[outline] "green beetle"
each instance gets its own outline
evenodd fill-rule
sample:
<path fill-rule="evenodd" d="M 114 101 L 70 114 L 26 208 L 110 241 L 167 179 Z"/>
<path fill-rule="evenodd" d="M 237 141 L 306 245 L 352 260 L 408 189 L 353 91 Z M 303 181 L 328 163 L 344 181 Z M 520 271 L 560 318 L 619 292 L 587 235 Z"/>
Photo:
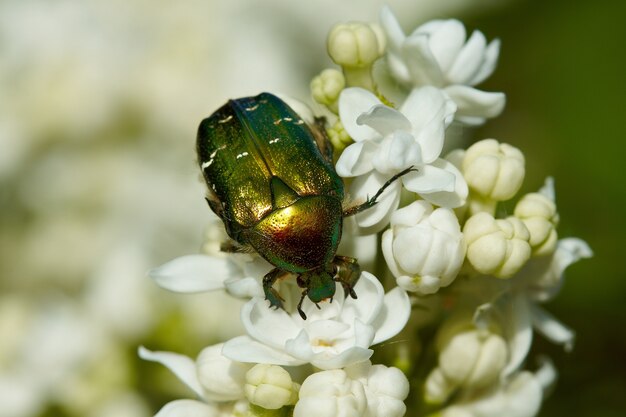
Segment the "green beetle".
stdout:
<path fill-rule="evenodd" d="M 221 246 L 224 251 L 240 251 L 253 250 L 276 267 L 263 278 L 264 294 L 274 308 L 282 307 L 282 299 L 273 286 L 276 280 L 296 274 L 298 286 L 304 290 L 297 308 L 302 318 L 307 319 L 301 307 L 306 295 L 315 304 L 334 296 L 336 283 L 340 283 L 351 297 L 357 298 L 353 288 L 360 276 L 360 268 L 355 258 L 335 255 L 341 238 L 343 218 L 354 214 L 373 206 L 380 195 L 391 182 L 410 171 L 410 168 L 394 176 L 371 198 L 362 204 L 343 209 L 344 186 L 332 163 L 332 147 L 320 127 L 310 126 L 284 102 L 272 94 L 263 93 L 257 96 L 231 100 L 200 123 L 197 139 L 197 151 L 200 167 L 208 186 L 207 202 L 212 210 L 222 219 L 227 233 L 234 241 Z"/>

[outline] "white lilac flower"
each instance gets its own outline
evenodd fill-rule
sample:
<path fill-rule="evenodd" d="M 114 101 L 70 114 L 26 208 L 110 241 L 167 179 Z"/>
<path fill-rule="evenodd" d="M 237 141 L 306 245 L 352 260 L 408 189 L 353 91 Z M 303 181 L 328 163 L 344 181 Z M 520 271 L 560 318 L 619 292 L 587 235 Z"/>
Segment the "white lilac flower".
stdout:
<path fill-rule="evenodd" d="M 556 377 L 556 372 L 552 364 L 548 361 L 544 361 L 536 372 L 522 371 L 515 374 L 509 379 L 487 391 L 466 393 L 455 400 L 454 404 L 439 412 L 437 416 L 444 417 L 532 417 L 537 414 L 546 391 L 550 389 Z"/>
<path fill-rule="evenodd" d="M 443 145 L 446 126 L 450 123 L 456 106 L 435 88 L 426 88 L 414 91 L 398 110 L 386 106 L 372 93 L 360 88 L 347 88 L 341 94 L 339 100 L 339 116 L 346 131 L 356 141 L 343 151 L 336 165 L 337 173 L 343 177 L 356 177 L 350 186 L 349 195 L 355 199 L 364 199 L 372 196 L 394 175 L 412 166 L 416 169 L 390 185 L 381 196 L 377 205 L 357 215 L 357 222 L 361 228 L 370 231 L 380 230 L 388 221 L 392 212 L 398 205 L 402 186 L 434 204 L 447 207 L 457 207 L 463 204 L 467 195 L 467 186 L 459 170 L 446 160 L 439 158 Z"/>
<path fill-rule="evenodd" d="M 485 119 L 498 116 L 505 106 L 505 95 L 499 92 L 493 93 L 479 90 L 473 87 L 485 80 L 494 71 L 499 54 L 500 42 L 498 38 L 487 44 L 485 37 L 480 31 L 474 31 L 468 40 L 466 37 L 466 30 L 462 23 L 457 20 L 434 20 L 426 23 L 419 27 L 410 35 L 406 36 L 389 7 L 383 7 L 381 14 L 381 24 L 388 40 L 386 67 L 395 84 L 400 84 L 405 92 L 425 86 L 432 86 L 442 89 L 457 105 L 456 120 L 471 125 L 478 125 L 484 123 Z M 394 92 L 394 83 L 380 76 L 378 81 L 385 94 L 390 94 L 392 100 L 401 99 L 402 93 Z"/>
<path fill-rule="evenodd" d="M 388 267 L 396 278 L 398 285 L 408 291 L 417 292 L 421 294 L 431 294 L 450 284 L 459 272 L 465 258 L 466 248 L 457 218 L 451 209 L 443 208 L 435 208 L 428 202 L 420 200 L 396 211 L 391 218 L 391 228 L 385 231 L 382 237 L 382 250 Z"/>
<path fill-rule="evenodd" d="M 497 381 L 507 363 L 509 354 L 506 342 L 498 325 L 495 328 L 493 322 L 488 325 L 475 325 L 471 315 L 458 315 L 447 320 L 439 330 L 436 341 L 436 347 L 438 354 L 438 365 L 429 374 L 425 383 L 425 398 L 429 403 L 440 404 L 446 401 L 456 390 L 479 389 L 487 387 Z"/>
<path fill-rule="evenodd" d="M 528 242 L 530 237 L 528 230 L 522 221 L 512 216 L 505 219 L 496 219 L 484 211 L 469 218 L 464 225 L 463 232 L 467 246 L 467 259 L 473 268 L 479 273 L 492 275 L 499 278 L 509 278 L 522 268 L 531 255 L 531 249 Z"/>
<path fill-rule="evenodd" d="M 294 410 L 294 417 L 354 416 L 373 417 L 401 417 L 406 413 L 406 407 L 404 402 L 409 392 L 409 382 L 406 377 L 399 369 L 382 365 L 372 365 L 369 360 L 340 370 L 328 370 L 315 373 L 306 378 L 300 390 L 299 399 Z"/>
<path fill-rule="evenodd" d="M 369 347 L 395 336 L 403 327 L 409 318 L 410 304 L 407 294 L 400 288 L 396 288 L 385 294 L 381 285 L 373 275 L 364 271 L 354 289 L 359 298 L 346 298 L 342 287 L 338 285 L 334 299 L 330 302 L 322 304 L 319 309 L 306 299 L 302 307 L 308 319 L 303 320 L 295 308 L 289 308 L 289 303 L 285 303 L 287 311 L 282 309 L 270 309 L 267 302 L 262 298 L 254 298 L 245 305 L 241 313 L 241 318 L 247 334 L 230 340 L 224 344 L 223 354 L 235 361 L 273 364 L 292 366 L 309 363 L 321 369 L 333 369 L 340 368 L 369 359 L 373 352 Z M 285 290 L 280 290 L 285 298 L 296 300 L 300 297 L 289 297 Z"/>
<path fill-rule="evenodd" d="M 252 368 L 252 364 L 235 362 L 228 359 L 221 354 L 222 344 L 217 344 L 204 349 L 195 361 L 184 355 L 168 352 L 154 352 L 142 347 L 139 350 L 139 356 L 144 359 L 160 363 L 169 369 L 196 394 L 199 400 L 179 400 L 170 402 L 163 407 L 155 417 L 185 417 L 189 416 L 216 417 L 224 415 L 231 415 L 231 411 L 235 409 L 247 410 L 248 402 L 245 398 L 246 373 Z"/>
<path fill-rule="evenodd" d="M 564 271 L 569 265 L 581 259 L 589 258 L 594 254 L 586 242 L 576 238 L 566 238 L 558 241 L 556 248 L 552 255 L 532 258 L 527 264 L 513 279 L 513 290 L 526 305 L 533 327 L 550 341 L 564 346 L 567 351 L 572 349 L 575 337 L 575 333 L 542 308 L 539 304 L 550 300 L 557 294 L 563 284 Z"/>
<path fill-rule="evenodd" d="M 406 409 L 404 402 L 409 393 L 410 388 L 408 379 L 401 370 L 395 367 L 389 367 L 379 364 L 373 366 L 369 360 L 361 363 L 346 367 L 345 371 L 351 379 L 360 381 L 363 385 L 367 401 L 367 408 L 366 417 L 401 417 L 405 415 Z"/>

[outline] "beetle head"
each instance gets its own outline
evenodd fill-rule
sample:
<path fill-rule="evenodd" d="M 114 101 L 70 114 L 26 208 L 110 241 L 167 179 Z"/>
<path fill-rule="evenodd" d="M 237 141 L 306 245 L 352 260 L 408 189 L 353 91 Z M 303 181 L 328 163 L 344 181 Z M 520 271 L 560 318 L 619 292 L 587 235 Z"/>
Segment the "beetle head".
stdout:
<path fill-rule="evenodd" d="M 335 293 L 336 283 L 331 274 L 323 270 L 318 270 L 307 273 L 303 277 L 306 284 L 308 298 L 314 303 L 318 303 L 325 299 L 332 298 Z"/>

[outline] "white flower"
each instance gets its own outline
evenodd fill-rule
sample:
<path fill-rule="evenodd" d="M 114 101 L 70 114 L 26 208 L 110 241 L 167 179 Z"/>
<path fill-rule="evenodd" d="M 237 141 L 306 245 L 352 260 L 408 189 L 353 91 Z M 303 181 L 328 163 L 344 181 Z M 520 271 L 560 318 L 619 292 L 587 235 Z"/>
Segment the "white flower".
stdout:
<path fill-rule="evenodd" d="M 244 389 L 246 372 L 251 368 L 251 364 L 235 362 L 221 355 L 222 344 L 217 344 L 203 349 L 196 362 L 184 355 L 168 352 L 153 352 L 140 346 L 139 356 L 143 359 L 160 363 L 169 369 L 184 383 L 196 393 L 199 397 L 207 402 L 226 402 L 244 399 Z"/>
<path fill-rule="evenodd" d="M 495 382 L 498 378 L 507 364 L 508 356 L 508 351 L 505 339 L 492 328 L 485 326 L 478 327 L 473 324 L 471 316 L 463 316 L 450 319 L 440 328 L 437 338 L 436 345 L 438 353 L 438 366 L 431 371 L 425 383 L 425 396 L 428 401 L 434 403 L 443 403 L 456 389 L 478 389 L 483 388 Z"/>
<path fill-rule="evenodd" d="M 367 401 L 364 388 L 361 382 L 351 379 L 345 371 L 337 369 L 314 373 L 305 380 L 300 388 L 299 399 L 294 409 L 293 417 L 363 417 L 367 407 Z"/>
<path fill-rule="evenodd" d="M 530 235 L 529 243 L 533 251 L 533 255 L 540 256 L 549 255 L 555 250 L 557 243 L 557 235 L 556 228 L 559 222 L 559 218 L 554 197 L 554 186 L 552 178 L 548 178 L 544 187 L 540 192 L 525 194 L 516 205 L 514 211 L 515 216 L 523 221 L 529 231 Z"/>
<path fill-rule="evenodd" d="M 365 394 L 367 399 L 367 411 L 365 416 L 370 417 L 401 417 L 405 415 L 406 409 L 404 402 L 409 393 L 409 382 L 407 378 L 398 368 L 385 366 L 380 364 L 372 365 L 370 361 L 367 361 L 347 367 L 345 370 L 349 377 L 362 383 L 365 390 Z"/>
<path fill-rule="evenodd" d="M 456 20 L 433 20 L 417 28 L 410 36 L 406 36 L 389 7 L 383 7 L 381 14 L 381 24 L 389 42 L 386 65 L 392 78 L 407 90 L 424 86 L 432 86 L 442 89 L 456 104 L 458 108 L 455 119 L 466 124 L 477 125 L 484 123 L 485 119 L 494 117 L 500 114 L 505 104 L 505 95 L 501 93 L 491 93 L 478 90 L 472 87 L 489 77 L 495 68 L 499 52 L 500 43 L 497 39 L 487 45 L 484 35 L 475 30 L 467 41 L 465 28 L 462 23 Z M 398 96 L 393 91 L 393 84 L 384 78 L 380 78 L 381 88 L 387 93 Z"/>
<path fill-rule="evenodd" d="M 460 172 L 449 162 L 439 157 L 442 150 L 445 130 L 451 119 L 456 106 L 435 88 L 426 88 L 414 91 L 398 110 L 386 106 L 372 93 L 360 88 L 347 88 L 341 94 L 339 100 L 339 114 L 345 130 L 356 141 L 343 151 L 336 165 L 338 174 L 343 177 L 357 177 L 352 183 L 349 194 L 355 199 L 364 199 L 373 196 L 390 177 L 409 167 L 413 166 L 417 171 L 405 175 L 399 180 L 391 184 L 381 196 L 377 205 L 355 216 L 360 227 L 374 231 L 378 230 L 388 222 L 391 212 L 398 205 L 402 183 L 409 190 L 416 193 L 433 204 L 449 207 L 456 207 L 463 204 L 467 195 L 467 186 Z"/>
<path fill-rule="evenodd" d="M 521 187 L 525 174 L 525 158 L 520 150 L 508 144 L 500 143 L 494 139 L 484 139 L 470 146 L 465 153 L 462 163 L 462 172 L 472 192 L 477 194 L 484 199 L 496 201 L 504 201 L 513 197 Z"/>
<path fill-rule="evenodd" d="M 516 374 L 502 384 L 495 386 L 490 390 L 476 393 L 467 393 L 454 402 L 456 403 L 440 412 L 441 417 L 533 417 L 538 413 L 544 394 L 552 385 L 556 376 L 554 368 L 550 362 L 544 361 L 540 369 L 534 373 L 523 371 Z"/>
<path fill-rule="evenodd" d="M 304 381 L 300 390 L 300 398 L 294 410 L 294 417 L 320 416 L 399 417 L 405 416 L 406 408 L 404 402 L 409 392 L 409 383 L 406 377 L 399 369 L 382 365 L 373 365 L 368 361 L 347 367 L 342 370 L 329 370 L 315 373 L 311 375 Z"/>
<path fill-rule="evenodd" d="M 483 212 L 474 215 L 465 222 L 463 232 L 467 245 L 467 259 L 475 270 L 480 273 L 493 275 L 499 278 L 508 278 L 520 270 L 529 258 L 531 253 L 530 246 L 528 242 L 530 235 L 522 221 L 512 216 L 506 219 L 496 219 L 489 214 Z"/>
<path fill-rule="evenodd" d="M 410 313 L 410 304 L 407 294 L 400 288 L 395 288 L 385 295 L 382 286 L 376 278 L 364 271 L 354 289 L 359 298 L 346 298 L 342 287 L 338 284 L 334 300 L 329 303 L 323 303 L 319 309 L 306 299 L 302 307 L 308 319 L 303 320 L 296 310 L 270 309 L 267 302 L 261 298 L 253 298 L 242 308 L 241 318 L 248 335 L 232 339 L 224 345 L 223 354 L 235 361 L 263 363 L 292 366 L 310 363 L 321 369 L 342 368 L 351 364 L 367 360 L 373 353 L 370 346 L 393 337 L 405 326 Z"/>
<path fill-rule="evenodd" d="M 558 241 L 556 249 L 551 256 L 540 257 L 531 259 L 527 264 L 513 279 L 514 291 L 519 294 L 518 298 L 528 305 L 526 307 L 534 328 L 550 341 L 564 346 L 565 350 L 571 350 L 574 343 L 575 333 L 537 304 L 553 298 L 559 291 L 563 283 L 564 270 L 571 264 L 585 258 L 589 258 L 594 254 L 589 246 L 581 239 L 573 238 L 566 238 Z"/>
<path fill-rule="evenodd" d="M 232 254 L 228 257 L 213 255 L 196 254 L 182 256 L 166 263 L 150 271 L 149 276 L 160 286 L 171 291 L 183 293 L 192 293 L 208 291 L 223 290 L 236 297 L 247 298 L 264 295 L 260 279 L 273 267 L 260 257 L 243 254 Z"/>
<path fill-rule="evenodd" d="M 247 372 L 246 376 L 245 393 L 246 398 L 253 404 L 257 405 L 266 409 L 278 409 L 286 405 L 294 405 L 298 395 L 299 385 L 293 382 L 289 373 L 283 368 L 279 366 L 264 364 L 257 364 Z"/>
<path fill-rule="evenodd" d="M 398 285 L 408 291 L 412 291 L 424 294 L 431 294 L 448 285 L 452 282 L 458 273 L 464 260 L 466 248 L 457 218 L 452 210 L 445 208 L 434 209 L 428 202 L 420 200 L 396 211 L 391 217 L 391 228 L 384 232 L 382 239 L 382 249 L 387 265 L 396 278 Z"/>

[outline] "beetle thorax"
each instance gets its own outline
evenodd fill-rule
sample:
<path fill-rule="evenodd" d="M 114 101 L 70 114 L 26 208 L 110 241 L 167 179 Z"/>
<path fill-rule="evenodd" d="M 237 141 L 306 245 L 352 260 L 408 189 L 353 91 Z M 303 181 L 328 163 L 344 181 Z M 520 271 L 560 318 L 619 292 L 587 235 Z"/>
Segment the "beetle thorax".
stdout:
<path fill-rule="evenodd" d="M 341 237 L 342 221 L 342 208 L 341 203 L 338 199 L 331 196 L 307 196 L 299 199 L 289 206 L 273 211 L 261 220 L 258 224 L 243 231 L 241 235 L 246 242 L 253 246 L 256 251 L 272 264 L 284 270 L 297 273 L 323 268 L 329 265 L 334 256 Z"/>

